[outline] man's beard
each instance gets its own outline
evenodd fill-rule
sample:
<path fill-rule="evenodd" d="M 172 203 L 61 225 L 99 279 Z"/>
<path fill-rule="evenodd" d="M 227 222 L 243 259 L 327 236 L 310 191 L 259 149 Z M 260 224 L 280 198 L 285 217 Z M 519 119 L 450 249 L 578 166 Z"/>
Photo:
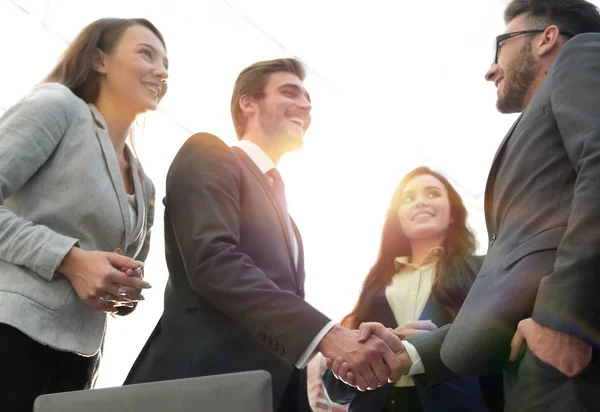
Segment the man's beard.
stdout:
<path fill-rule="evenodd" d="M 496 105 L 498 111 L 505 114 L 522 112 L 525 108 L 524 103 L 526 96 L 535 80 L 540 68 L 531 55 L 531 43 L 527 43 L 509 65 L 505 71 L 505 78 L 503 86 L 503 96 L 499 96 Z"/>

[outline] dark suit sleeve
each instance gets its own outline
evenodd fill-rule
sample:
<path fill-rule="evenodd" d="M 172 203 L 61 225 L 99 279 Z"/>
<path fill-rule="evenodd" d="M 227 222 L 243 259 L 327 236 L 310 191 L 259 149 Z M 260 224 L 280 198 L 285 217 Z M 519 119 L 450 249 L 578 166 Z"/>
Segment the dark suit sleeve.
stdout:
<path fill-rule="evenodd" d="M 189 282 L 193 291 L 221 311 L 239 323 L 263 343 L 267 335 L 270 349 L 288 365 L 292 367 L 320 330 L 328 323 L 329 319 L 292 292 L 280 290 L 250 258 L 240 250 L 240 217 L 242 200 L 239 188 L 241 171 L 230 149 L 217 137 L 206 134 L 197 134 L 188 139 L 175 158 L 168 174 L 166 188 L 166 220 L 170 223 Z"/>
<path fill-rule="evenodd" d="M 594 344 L 591 331 L 600 329 L 600 306 L 597 301 L 600 294 L 600 84 L 600 35 L 596 34 L 577 35 L 563 47 L 549 75 L 551 105 L 566 151 L 577 174 L 567 229 L 558 248 L 553 272 L 541 281 L 534 308 L 533 319 L 539 324 L 583 339 Z"/>
<path fill-rule="evenodd" d="M 420 357 L 425 373 L 413 376 L 414 380 L 419 384 L 428 387 L 435 385 L 457 375 L 447 367 L 442 360 L 441 355 L 441 349 L 447 334 L 451 327 L 451 324 L 447 324 L 438 329 L 424 334 L 416 335 L 407 339 L 410 343 L 414 345 Z M 474 280 L 482 265 L 485 256 L 469 256 L 469 257 L 457 260 L 450 270 L 454 273 L 457 271 L 467 271 Z"/>
<path fill-rule="evenodd" d="M 358 389 L 354 388 L 335 378 L 331 370 L 325 369 L 322 379 L 323 387 L 328 397 L 332 402 L 343 405 L 350 403 L 355 396 L 360 392 Z"/>
<path fill-rule="evenodd" d="M 425 374 L 413 375 L 413 379 L 419 384 L 428 387 L 439 383 L 456 375 L 442 361 L 440 352 L 447 333 L 452 324 L 448 324 L 438 329 L 424 334 L 413 336 L 407 339 L 410 343 L 414 345 L 418 353 L 424 368 Z"/>

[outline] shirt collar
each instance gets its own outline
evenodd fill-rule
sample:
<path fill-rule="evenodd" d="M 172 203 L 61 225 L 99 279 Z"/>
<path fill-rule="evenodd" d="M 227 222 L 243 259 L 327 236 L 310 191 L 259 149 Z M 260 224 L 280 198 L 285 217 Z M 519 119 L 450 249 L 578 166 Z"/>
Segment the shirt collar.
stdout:
<path fill-rule="evenodd" d="M 263 174 L 264 174 L 270 170 L 276 168 L 276 166 L 266 153 L 256 144 L 248 140 L 239 140 L 235 145 L 245 152 L 248 156 L 256 165 Z"/>
<path fill-rule="evenodd" d="M 444 251 L 442 247 L 435 247 L 430 249 L 424 258 L 423 263 L 419 266 L 422 267 L 428 265 L 433 264 L 437 262 Z M 403 256 L 401 257 L 397 257 L 394 259 L 394 263 L 396 271 L 398 271 L 402 268 L 406 266 L 414 268 L 420 267 L 415 265 L 409 263 L 409 256 Z"/>

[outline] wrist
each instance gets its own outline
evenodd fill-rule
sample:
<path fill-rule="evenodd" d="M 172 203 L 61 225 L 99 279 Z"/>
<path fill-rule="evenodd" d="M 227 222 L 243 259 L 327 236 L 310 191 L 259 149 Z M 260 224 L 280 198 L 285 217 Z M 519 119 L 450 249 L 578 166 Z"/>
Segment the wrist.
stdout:
<path fill-rule="evenodd" d="M 73 267 L 75 266 L 75 262 L 78 261 L 80 257 L 83 252 L 80 248 L 73 246 L 65 256 L 59 266 L 57 270 L 58 273 L 70 279 L 74 272 Z"/>
<path fill-rule="evenodd" d="M 335 324 L 325 335 L 318 344 L 317 346 L 317 350 L 322 353 L 324 353 L 330 346 L 331 342 L 333 342 L 336 340 L 336 336 L 340 331 L 340 330 L 344 328 L 342 327 L 337 324 Z"/>

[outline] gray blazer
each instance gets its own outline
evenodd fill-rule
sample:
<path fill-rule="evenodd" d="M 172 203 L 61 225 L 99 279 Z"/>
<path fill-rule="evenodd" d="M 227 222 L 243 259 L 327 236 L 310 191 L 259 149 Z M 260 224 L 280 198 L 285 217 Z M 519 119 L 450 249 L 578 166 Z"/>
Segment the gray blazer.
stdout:
<path fill-rule="evenodd" d="M 489 250 L 478 276 L 452 327 L 411 339 L 422 358 L 429 385 L 452 373 L 479 375 L 499 371 L 508 366 L 511 338 L 520 320 L 531 317 L 541 325 L 579 337 L 600 349 L 600 306 L 597 301 L 600 288 L 600 232 L 598 228 L 600 199 L 600 34 L 581 34 L 566 43 L 544 81 L 502 143 L 493 162 L 486 188 L 485 209 L 489 240 Z"/>
<path fill-rule="evenodd" d="M 54 348 L 89 356 L 98 353 L 104 335 L 106 315 L 82 302 L 67 279 L 55 272 L 68 251 L 75 245 L 85 250 L 112 251 L 119 247 L 125 255 L 144 261 L 149 247 L 149 232 L 153 220 L 154 186 L 129 151 L 138 218 L 132 226 L 127 198 L 115 151 L 108 134 L 106 123 L 95 106 L 86 104 L 62 84 L 47 83 L 39 86 L 0 117 L 0 322 L 17 328 L 35 340 Z"/>

